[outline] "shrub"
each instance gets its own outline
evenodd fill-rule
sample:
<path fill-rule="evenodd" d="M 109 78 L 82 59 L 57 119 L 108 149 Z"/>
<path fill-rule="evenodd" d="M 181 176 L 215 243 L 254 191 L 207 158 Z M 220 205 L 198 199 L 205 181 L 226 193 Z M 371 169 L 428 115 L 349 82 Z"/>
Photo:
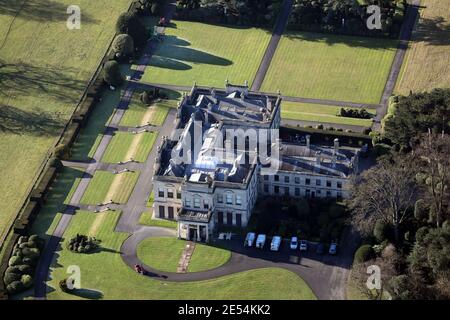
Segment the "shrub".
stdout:
<path fill-rule="evenodd" d="M 27 265 L 19 265 L 18 268 L 19 272 L 22 274 L 32 275 L 34 273 L 34 269 L 31 266 Z"/>
<path fill-rule="evenodd" d="M 133 38 L 135 46 L 140 49 L 145 43 L 147 39 L 147 31 L 145 27 L 141 22 L 137 16 L 131 13 L 126 12 L 120 15 L 116 24 L 116 31 L 121 34 L 128 34 Z"/>
<path fill-rule="evenodd" d="M 68 280 L 69 282 L 70 280 L 73 285 L 74 281 L 75 280 L 71 279 L 65 278 L 67 279 L 64 279 L 59 282 L 59 286 L 62 291 L 68 293 L 68 292 L 72 292 L 73 290 L 74 289 L 70 289 L 67 284 Z"/>
<path fill-rule="evenodd" d="M 7 273 L 11 273 L 22 274 L 22 270 L 21 272 L 20 267 L 24 265 L 14 265 L 16 266 L 11 266 L 6 269 L 5 274 Z"/>
<path fill-rule="evenodd" d="M 22 282 L 20 281 L 14 281 L 7 286 L 7 290 L 9 294 L 15 294 L 20 292 L 24 290 L 25 288 Z"/>
<path fill-rule="evenodd" d="M 99 245 L 99 241 L 95 238 L 77 234 L 74 238 L 70 239 L 70 240 L 67 245 L 67 248 L 73 252 L 82 253 L 87 253 L 91 252 L 96 249 Z"/>
<path fill-rule="evenodd" d="M 25 288 L 30 288 L 33 284 L 33 280 L 32 276 L 28 275 L 29 274 L 26 274 L 22 275 L 22 276 L 20 280 Z"/>
<path fill-rule="evenodd" d="M 367 244 L 360 246 L 358 249 L 355 253 L 354 258 L 354 262 L 357 263 L 362 263 L 367 261 L 374 257 L 374 253 L 373 249 L 370 245 Z"/>
<path fill-rule="evenodd" d="M 24 257 L 32 259 L 36 259 L 39 258 L 40 252 L 41 251 L 37 248 L 30 248 L 26 247 L 22 249 L 22 254 L 23 252 Z"/>
<path fill-rule="evenodd" d="M 134 43 L 133 39 L 130 35 L 126 34 L 119 34 L 114 40 L 113 44 L 112 45 L 112 50 L 116 57 L 120 60 L 122 60 L 126 58 L 132 57 L 134 53 Z"/>
<path fill-rule="evenodd" d="M 8 266 L 13 266 L 20 265 L 22 262 L 22 258 L 18 256 L 13 256 L 9 259 Z"/>
<path fill-rule="evenodd" d="M 105 63 L 103 70 L 103 78 L 106 83 L 113 86 L 120 86 L 123 82 L 123 76 L 121 75 L 120 68 L 119 64 L 115 61 L 109 61 Z"/>
<path fill-rule="evenodd" d="M 21 277 L 21 275 L 17 273 L 5 273 L 4 278 L 3 280 L 6 285 L 8 285 L 16 281 L 20 281 Z"/>

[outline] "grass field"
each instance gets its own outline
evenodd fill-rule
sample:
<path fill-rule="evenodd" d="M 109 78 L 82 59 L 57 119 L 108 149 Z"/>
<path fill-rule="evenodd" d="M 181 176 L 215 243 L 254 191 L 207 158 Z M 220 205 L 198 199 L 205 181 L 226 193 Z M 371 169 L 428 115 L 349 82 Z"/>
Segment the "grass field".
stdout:
<path fill-rule="evenodd" d="M 114 90 L 116 91 L 104 90 L 102 97 L 102 101 L 96 105 L 85 127 L 82 128 L 74 144 L 71 149 L 72 154 L 71 158 L 75 160 L 81 160 L 85 161 L 92 159 L 105 131 L 105 127 L 109 122 L 120 100 L 123 90 Z"/>
<path fill-rule="evenodd" d="M 302 32 L 291 32 L 283 36 L 262 87 L 262 91 L 275 92 L 279 89 L 283 95 L 366 103 L 379 103 L 381 98 L 395 53 L 397 40 L 364 38 L 349 36 L 330 35 Z"/>
<path fill-rule="evenodd" d="M 282 110 L 281 115 L 283 119 L 289 119 L 307 121 L 313 121 L 323 123 L 333 123 L 345 125 L 353 125 L 366 127 L 370 127 L 372 124 L 372 119 L 361 119 L 336 116 L 342 107 L 334 106 L 290 102 L 286 101 L 282 103 Z M 369 112 L 375 115 L 376 111 L 372 109 L 365 109 Z"/>
<path fill-rule="evenodd" d="M 81 169 L 65 167 L 62 172 L 58 174 L 54 182 L 51 187 L 45 202 L 39 213 L 37 220 L 32 227 L 31 233 L 40 235 L 45 238 L 49 237 L 53 232 L 60 219 L 61 216 L 64 209 L 64 205 L 70 203 L 71 198 L 77 187 L 83 174 Z"/>
<path fill-rule="evenodd" d="M 163 227 L 165 228 L 176 229 L 177 227 L 177 223 L 176 221 L 157 219 L 152 219 L 152 213 L 150 212 L 145 212 L 140 216 L 139 223 L 139 224 L 149 226 Z"/>
<path fill-rule="evenodd" d="M 128 132 L 116 132 L 108 146 L 106 151 L 103 156 L 102 162 L 111 163 L 117 163 L 120 161 L 126 162 L 131 158 L 138 162 L 145 162 L 153 146 L 157 137 L 157 132 L 144 132 L 136 135 Z"/>
<path fill-rule="evenodd" d="M 143 81 L 149 82 L 191 86 L 195 82 L 200 85 L 224 87 L 226 78 L 232 83 L 242 84 L 247 80 L 251 84 L 256 73 L 272 33 L 264 30 L 253 28 L 238 28 L 209 25 L 195 22 L 179 21 L 174 21 L 175 27 L 166 29 L 166 36 L 153 57 L 143 77 Z"/>
<path fill-rule="evenodd" d="M 161 126 L 164 122 L 171 107 L 176 109 L 178 100 L 181 95 L 178 92 L 165 90 L 164 92 L 168 95 L 168 99 L 159 101 L 155 103 L 151 106 L 144 105 L 135 94 L 133 98 L 120 123 L 120 125 L 129 127 L 145 125 L 149 123 L 155 126 Z"/>
<path fill-rule="evenodd" d="M 116 203 L 126 203 L 133 190 L 139 176 L 139 172 L 128 172 L 117 174 L 117 175 L 111 172 L 105 171 L 96 171 L 86 191 L 81 200 L 81 204 L 90 204 L 94 205 L 112 200 Z"/>
<path fill-rule="evenodd" d="M 188 293 L 190 299 L 316 299 L 311 290 L 303 280 L 293 273 L 283 269 L 271 268 L 249 271 L 207 281 L 179 283 L 158 281 L 142 277 L 125 265 L 120 255 L 120 246 L 127 237 L 127 234 L 112 232 L 120 216 L 120 212 L 109 212 L 103 220 L 96 233 L 96 237 L 101 240 L 102 250 L 97 253 L 85 255 L 70 252 L 64 246 L 58 254 L 57 259 L 52 266 L 47 297 L 51 300 L 59 299 L 63 300 L 82 299 L 105 299 L 109 300 L 118 299 L 144 300 L 149 299 L 184 299 Z M 89 232 L 96 219 L 96 215 L 90 212 L 78 211 L 73 218 L 65 236 L 66 240 L 77 233 L 85 234 Z M 71 294 L 64 293 L 59 289 L 58 282 L 67 277 L 66 268 L 70 265 L 79 265 L 82 273 L 82 288 Z"/>
<path fill-rule="evenodd" d="M 143 241 L 139 244 L 137 252 L 140 259 L 146 264 L 158 270 L 170 272 L 177 272 L 177 267 L 187 242 L 179 239 L 166 237 L 164 238 L 150 238 Z M 216 268 L 226 263 L 229 259 L 231 255 L 230 251 L 223 249 L 202 244 L 196 242 L 196 245 L 188 267 L 188 272 L 198 272 Z"/>
<path fill-rule="evenodd" d="M 46 1 L 44 5 L 42 0 L 28 0 L 19 13 L 24 0 L 2 0 L 0 4 L 0 169 L 2 175 L 0 181 L 0 201 L 2 205 L 0 212 L 0 236 L 10 223 L 33 179 L 48 149 L 52 146 L 75 107 L 87 82 L 98 65 L 115 31 L 114 28 L 117 16 L 129 6 L 130 0 L 99 0 L 95 1 L 79 0 L 76 4 L 82 8 L 82 30 L 67 30 L 66 23 L 68 6 L 74 3 L 68 0 L 58 0 Z"/>
<path fill-rule="evenodd" d="M 450 87 L 450 39 L 449 35 L 450 31 L 450 0 L 422 0 L 421 4 L 424 8 L 420 10 L 420 14 L 421 18 L 412 36 L 412 43 L 408 51 L 396 89 L 397 94 L 408 95 L 411 89 L 413 92 L 430 91 L 434 88 Z"/>

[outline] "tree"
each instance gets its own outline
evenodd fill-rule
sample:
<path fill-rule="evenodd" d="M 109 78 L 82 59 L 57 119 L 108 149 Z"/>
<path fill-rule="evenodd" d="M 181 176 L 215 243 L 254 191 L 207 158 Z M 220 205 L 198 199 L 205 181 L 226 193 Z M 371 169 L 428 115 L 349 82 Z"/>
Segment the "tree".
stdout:
<path fill-rule="evenodd" d="M 399 97 L 399 99 L 392 117 L 385 122 L 384 136 L 403 149 L 411 149 L 411 139 L 422 133 L 426 133 L 431 129 L 434 133 L 449 132 L 450 128 L 450 89 L 435 89 L 429 93 L 422 93 L 412 94 L 407 97 Z"/>
<path fill-rule="evenodd" d="M 106 83 L 113 86 L 119 86 L 123 83 L 123 78 L 120 72 L 120 68 L 119 64 L 115 61 L 109 61 L 105 63 L 103 70 L 103 78 Z"/>
<path fill-rule="evenodd" d="M 395 155 L 391 158 L 383 157 L 377 165 L 366 171 L 355 179 L 353 183 L 353 188 L 348 203 L 352 213 L 352 224 L 363 233 L 368 234 L 373 230 L 374 225 L 377 220 L 381 220 L 388 225 L 392 226 L 394 230 L 396 243 L 399 243 L 399 228 L 413 210 L 418 193 L 418 188 L 415 179 L 415 173 L 411 168 L 411 163 L 406 158 Z"/>
<path fill-rule="evenodd" d="M 420 170 L 425 179 L 423 186 L 425 193 L 426 199 L 430 205 L 437 227 L 443 226 L 441 225 L 448 217 L 448 206 L 450 199 L 450 194 L 449 190 L 450 182 L 450 172 L 449 168 L 450 164 L 450 136 L 446 134 L 434 134 L 430 133 L 420 135 L 418 139 L 419 146 L 413 150 L 419 161 Z"/>
<path fill-rule="evenodd" d="M 119 34 L 114 40 L 113 44 L 112 45 L 112 50 L 119 60 L 125 58 L 132 57 L 134 53 L 134 43 L 133 39 L 130 35 L 126 34 Z"/>
<path fill-rule="evenodd" d="M 136 15 L 128 12 L 127 12 L 120 15 L 116 24 L 116 31 L 121 34 L 128 34 L 133 38 L 135 46 L 140 49 L 145 43 L 147 39 L 147 31 L 145 27 Z"/>

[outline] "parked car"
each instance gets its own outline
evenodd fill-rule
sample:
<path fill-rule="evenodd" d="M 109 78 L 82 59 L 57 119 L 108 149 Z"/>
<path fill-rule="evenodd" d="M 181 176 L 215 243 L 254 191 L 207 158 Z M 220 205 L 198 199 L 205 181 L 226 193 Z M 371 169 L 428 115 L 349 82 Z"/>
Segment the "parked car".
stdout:
<path fill-rule="evenodd" d="M 274 236 L 272 239 L 270 250 L 273 251 L 278 251 L 281 244 L 281 243 L 282 240 L 280 236 Z"/>
<path fill-rule="evenodd" d="M 298 238 L 296 237 L 292 237 L 290 243 L 290 249 L 295 250 L 298 248 Z"/>
<path fill-rule="evenodd" d="M 252 247 L 256 236 L 256 234 L 252 232 L 248 232 L 250 233 L 247 233 L 246 240 L 245 238 L 244 245 L 246 247 Z"/>
<path fill-rule="evenodd" d="M 307 241 L 305 240 L 300 240 L 300 251 L 307 251 L 308 247 Z"/>
<path fill-rule="evenodd" d="M 266 239 L 266 235 L 264 234 L 259 234 L 256 241 L 256 248 L 263 249 Z"/>
<path fill-rule="evenodd" d="M 329 249 L 329 254 L 332 255 L 336 255 L 337 253 L 337 244 L 336 242 L 332 242 Z"/>
<path fill-rule="evenodd" d="M 318 254 L 323 254 L 324 252 L 324 245 L 323 243 L 319 243 L 317 247 L 316 252 Z"/>

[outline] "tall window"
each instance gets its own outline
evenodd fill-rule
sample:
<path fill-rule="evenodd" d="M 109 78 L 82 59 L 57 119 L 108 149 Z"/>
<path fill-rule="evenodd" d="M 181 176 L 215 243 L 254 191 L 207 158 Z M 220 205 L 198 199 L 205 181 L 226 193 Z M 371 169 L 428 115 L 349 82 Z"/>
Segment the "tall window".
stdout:
<path fill-rule="evenodd" d="M 174 198 L 174 189 L 172 188 L 168 188 L 167 190 L 167 194 L 168 198 Z"/>
<path fill-rule="evenodd" d="M 226 203 L 229 204 L 233 204 L 233 195 L 231 193 L 227 193 L 226 196 Z"/>
<path fill-rule="evenodd" d="M 331 187 L 332 184 L 330 180 L 327 180 L 326 182 L 326 186 L 329 187 Z"/>
<path fill-rule="evenodd" d="M 321 186 L 321 180 L 320 179 L 316 179 L 316 186 Z"/>
<path fill-rule="evenodd" d="M 198 197 L 194 197 L 194 208 L 200 208 L 200 198 Z"/>
<path fill-rule="evenodd" d="M 279 192 L 279 186 L 274 186 L 274 193 L 278 194 Z"/>
<path fill-rule="evenodd" d="M 191 207 L 191 199 L 189 198 L 185 198 L 185 206 L 187 207 Z"/>
<path fill-rule="evenodd" d="M 217 198 L 218 203 L 223 203 L 223 194 L 219 194 L 218 193 Z"/>
<path fill-rule="evenodd" d="M 241 205 L 242 203 L 242 197 L 240 195 L 236 195 L 236 203 L 237 205 Z"/>
<path fill-rule="evenodd" d="M 285 183 L 289 183 L 290 179 L 289 176 L 285 176 L 284 179 Z"/>
<path fill-rule="evenodd" d="M 164 196 L 164 188 L 158 188 L 158 196 L 161 198 L 165 197 Z"/>
<path fill-rule="evenodd" d="M 274 181 L 279 181 L 279 175 L 274 175 Z"/>
<path fill-rule="evenodd" d="M 300 184 L 300 177 L 295 177 L 295 182 L 296 184 Z"/>
<path fill-rule="evenodd" d="M 337 188 L 341 189 L 342 187 L 342 182 L 337 182 Z"/>
<path fill-rule="evenodd" d="M 182 198 L 181 191 L 179 190 L 177 190 L 177 199 L 181 199 Z"/>
<path fill-rule="evenodd" d="M 306 177 L 305 182 L 306 185 L 310 185 L 310 180 L 311 179 L 307 178 Z"/>

